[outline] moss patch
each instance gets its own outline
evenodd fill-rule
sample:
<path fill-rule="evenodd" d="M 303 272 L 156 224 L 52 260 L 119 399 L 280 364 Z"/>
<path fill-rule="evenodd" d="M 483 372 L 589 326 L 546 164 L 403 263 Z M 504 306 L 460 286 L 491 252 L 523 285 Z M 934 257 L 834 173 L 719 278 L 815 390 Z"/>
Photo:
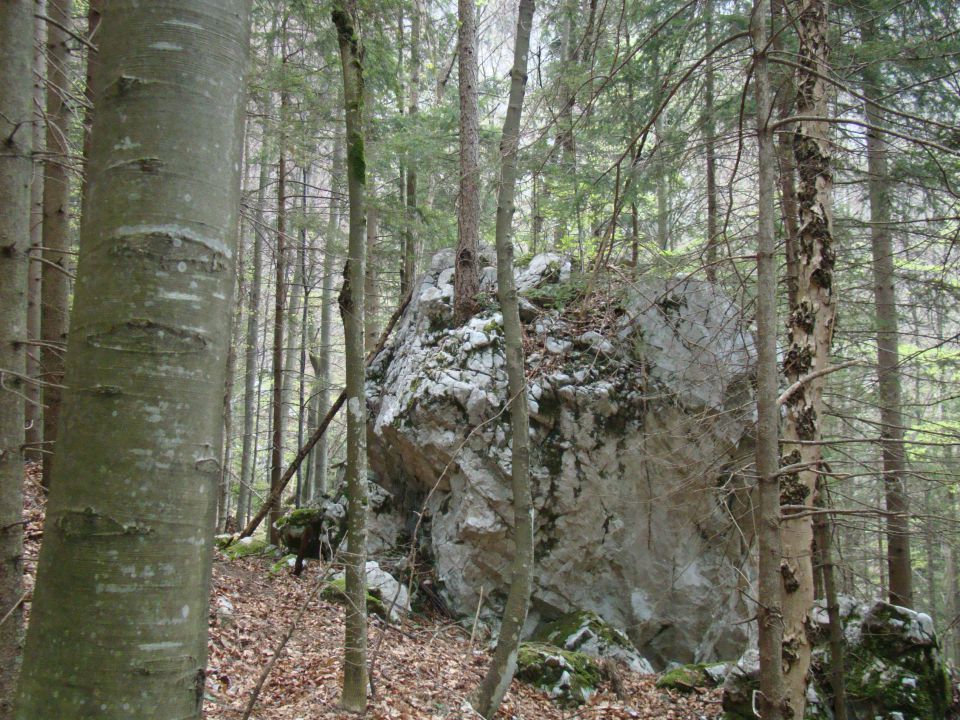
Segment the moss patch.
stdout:
<path fill-rule="evenodd" d="M 346 604 L 347 600 L 346 589 L 346 582 L 345 578 L 338 578 L 329 582 L 327 586 L 321 592 L 321 597 L 330 602 L 334 602 L 338 604 Z M 369 591 L 366 596 L 366 607 L 368 614 L 374 614 L 386 620 L 388 616 L 386 608 L 381 599 Z"/>
<path fill-rule="evenodd" d="M 562 705 L 577 705 L 587 700 L 594 692 L 604 677 L 603 671 L 597 661 L 582 653 L 562 649 L 552 645 L 536 642 L 521 643 L 518 652 L 516 678 L 546 691 Z"/>
<path fill-rule="evenodd" d="M 236 559 L 256 555 L 264 554 L 275 549 L 274 546 L 262 539 L 243 538 L 223 549 L 224 554 L 231 559 Z"/>
<path fill-rule="evenodd" d="M 706 671 L 707 665 L 703 664 L 688 664 L 673 669 L 661 676 L 656 683 L 656 688 L 676 690 L 680 692 L 689 693 L 698 688 L 713 687 L 717 685 Z"/>

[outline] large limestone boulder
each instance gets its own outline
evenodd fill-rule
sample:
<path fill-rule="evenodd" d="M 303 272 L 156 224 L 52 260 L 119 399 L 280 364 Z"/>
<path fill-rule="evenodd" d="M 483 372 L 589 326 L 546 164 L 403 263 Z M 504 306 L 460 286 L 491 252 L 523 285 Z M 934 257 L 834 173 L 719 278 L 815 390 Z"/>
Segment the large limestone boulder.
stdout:
<path fill-rule="evenodd" d="M 740 656 L 749 625 L 735 623 L 749 614 L 739 590 L 751 581 L 750 527 L 741 468 L 749 462 L 754 344 L 737 307 L 708 284 L 690 280 L 654 279 L 625 283 L 601 276 L 594 286 L 602 291 L 574 313 L 568 305 L 579 287 L 566 258 L 542 254 L 517 273 L 526 336 L 533 457 L 531 471 L 536 510 L 536 575 L 530 626 L 575 611 L 592 611 L 625 633 L 653 666 Z M 505 598 L 512 555 L 509 428 L 507 414 L 502 319 L 493 296 L 495 271 L 488 265 L 481 276 L 487 306 L 463 327 L 452 323 L 453 254 L 440 252 L 421 280 L 391 342 L 375 360 L 368 375 L 370 459 L 379 481 L 410 517 L 423 509 L 425 542 L 451 608 L 472 617 L 482 595 L 489 617 L 495 617 Z"/>

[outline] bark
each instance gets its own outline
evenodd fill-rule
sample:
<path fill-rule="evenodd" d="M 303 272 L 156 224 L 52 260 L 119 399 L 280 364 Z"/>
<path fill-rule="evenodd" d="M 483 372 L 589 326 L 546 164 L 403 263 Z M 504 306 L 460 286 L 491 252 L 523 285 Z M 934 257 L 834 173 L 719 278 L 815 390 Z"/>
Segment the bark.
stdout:
<path fill-rule="evenodd" d="M 23 618 L 21 601 L 23 562 L 22 549 L 23 527 L 20 523 L 23 507 L 24 379 L 26 371 L 27 307 L 27 283 L 29 259 L 33 129 L 32 86 L 34 8 L 31 0 L 16 0 L 0 4 L 0 106 L 0 213 L 0 375 L 0 535 L 0 617 L 10 616 L 0 627 L 0 718 L 11 718 L 11 700 L 15 686 Z"/>
<path fill-rule="evenodd" d="M 337 30 L 343 74 L 349 206 L 349 228 L 348 255 L 339 302 L 345 337 L 347 428 L 346 480 L 348 504 L 347 531 L 346 535 L 347 549 L 344 557 L 347 604 L 345 626 L 344 676 L 341 704 L 347 711 L 365 710 L 368 679 L 366 656 L 367 637 L 365 560 L 367 491 L 366 486 L 366 416 L 364 347 L 365 201 L 366 174 L 363 127 L 363 53 L 357 31 L 356 7 L 352 1 L 338 1 L 334 4 L 332 18 Z"/>
<path fill-rule="evenodd" d="M 783 631 L 780 592 L 781 543 L 779 534 L 780 496 L 779 463 L 779 414 L 778 402 L 776 265 L 774 231 L 774 169 L 773 138 L 768 123 L 772 99 L 767 51 L 768 36 L 769 0 L 756 0 L 752 17 L 759 178 L 758 187 L 757 309 L 756 314 L 758 348 L 757 371 L 757 409 L 758 413 L 756 461 L 758 481 L 758 509 L 756 522 L 759 550 L 758 601 L 758 647 L 760 655 L 760 691 L 758 709 L 763 720 L 780 720 L 784 719 L 784 683 L 781 664 Z"/>
<path fill-rule="evenodd" d="M 251 283 L 247 300 L 247 319 L 244 378 L 244 421 L 240 484 L 235 517 L 238 527 L 243 525 L 255 476 L 255 421 L 258 414 L 258 393 L 257 388 L 259 303 L 262 283 L 263 219 L 266 197 L 266 188 L 269 182 L 269 166 L 266 161 L 265 144 L 261 151 L 256 208 L 252 230 L 254 240 L 251 261 L 253 267 Z"/>
<path fill-rule="evenodd" d="M 90 158 L 90 197 L 83 223 L 74 320 L 68 355 L 62 441 L 50 495 L 15 717 L 20 719 L 96 717 L 100 720 L 200 718 L 203 695 L 213 528 L 222 437 L 221 408 L 230 315 L 239 196 L 248 6 L 241 0 L 168 0 L 160 4 L 116 0 L 101 25 L 101 78 Z"/>
<path fill-rule="evenodd" d="M 895 605 L 913 607 L 912 571 L 909 530 L 909 502 L 905 486 L 906 464 L 902 415 L 898 320 L 896 301 L 893 247 L 890 229 L 890 181 L 888 167 L 888 148 L 885 136 L 875 128 L 883 127 L 884 119 L 881 110 L 871 102 L 883 93 L 882 82 L 877 65 L 867 63 L 862 72 L 863 92 L 868 101 L 865 105 L 866 120 L 872 127 L 867 130 L 868 190 L 870 209 L 870 231 L 873 265 L 875 310 L 877 334 L 877 369 L 879 393 L 882 459 L 885 494 L 889 601 Z M 861 39 L 870 43 L 876 35 L 873 20 L 861 20 Z"/>
<path fill-rule="evenodd" d="M 228 348 L 222 410 L 223 434 L 223 450 L 219 477 L 216 527 L 219 532 L 225 532 L 230 512 L 231 467 L 233 459 L 232 450 L 233 416 L 232 402 L 235 380 L 237 355 L 236 346 L 240 333 L 242 318 L 242 306 L 239 300 L 243 295 L 243 249 L 241 240 L 237 253 L 237 271 L 234 283 L 236 290 L 231 294 L 238 299 L 232 320 L 228 340 Z"/>
<path fill-rule="evenodd" d="M 44 388 L 43 439 L 46 453 L 43 468 L 43 485 L 49 489 L 55 455 L 61 404 L 61 387 L 64 373 L 63 354 L 57 349 L 65 346 L 67 337 L 70 289 L 68 276 L 63 272 L 69 268 L 70 230 L 70 176 L 67 165 L 69 150 L 67 142 L 72 113 L 64 95 L 71 82 L 66 71 L 70 63 L 69 35 L 63 29 L 71 25 L 71 0 L 48 0 L 47 14 L 59 25 L 49 23 L 47 29 L 47 74 L 48 84 L 46 104 L 47 129 L 46 134 L 47 159 L 44 176 L 42 243 L 43 247 L 41 337 L 46 346 L 42 350 Z"/>
<path fill-rule="evenodd" d="M 87 104 L 84 111 L 83 130 L 83 144 L 84 172 L 82 177 L 81 200 L 81 217 L 86 203 L 88 182 L 86 172 L 91 145 L 91 132 L 93 120 L 95 90 L 94 86 L 98 56 L 98 52 L 87 47 L 85 83 L 85 97 Z M 99 42 L 98 33 L 102 15 L 104 0 L 88 0 L 87 17 L 87 40 L 92 44 Z"/>
<path fill-rule="evenodd" d="M 835 314 L 832 290 L 835 256 L 832 222 L 832 154 L 828 123 L 818 120 L 798 121 L 793 143 L 798 175 L 799 222 L 798 231 L 798 277 L 797 300 L 787 319 L 787 347 L 783 366 L 789 385 L 811 372 L 822 371 L 828 366 Z M 811 649 L 805 628 L 813 599 L 813 572 L 811 558 L 813 535 L 811 515 L 802 511 L 784 512 L 781 524 L 783 559 L 781 570 L 784 623 L 783 657 L 788 708 L 797 718 L 804 715 Z M 821 455 L 824 375 L 808 381 L 786 401 L 781 464 L 803 464 L 807 469 L 781 477 L 781 502 L 789 506 L 813 507 Z M 794 10 L 799 41 L 796 109 L 799 116 L 827 117 L 828 38 L 828 9 L 824 0 L 802 0 Z"/>
<path fill-rule="evenodd" d="M 44 165 L 34 161 L 31 191 L 31 211 L 30 224 L 31 250 L 27 284 L 27 338 L 31 343 L 41 341 L 42 249 L 43 185 Z M 41 386 L 35 382 L 24 384 L 25 402 L 25 458 L 34 461 L 42 460 L 43 421 Z M 33 68 L 34 80 L 33 101 L 35 110 L 44 106 L 46 62 L 44 54 L 46 22 L 36 17 L 34 27 L 34 45 Z M 26 375 L 33 379 L 39 379 L 42 374 L 41 349 L 39 345 L 30 345 L 26 352 Z M 45 134 L 43 113 L 34 111 L 32 141 L 34 156 L 43 151 Z M 46 14 L 46 0 L 39 0 L 34 6 L 37 14 Z"/>
<path fill-rule="evenodd" d="M 302 296 L 301 307 L 301 315 L 298 320 L 300 332 L 299 355 L 299 363 L 297 443 L 298 448 L 303 445 L 305 424 L 310 421 L 306 399 L 306 368 L 309 337 L 309 303 L 310 287 L 307 276 L 307 231 L 306 227 L 307 207 L 307 189 L 310 178 L 310 169 L 305 166 L 302 170 L 301 199 L 301 225 L 299 234 L 298 266 L 300 271 Z M 305 489 L 304 485 L 304 472 L 298 467 L 297 474 L 296 504 L 298 508 L 304 498 Z M 309 484 L 309 473 L 305 480 Z"/>
<path fill-rule="evenodd" d="M 417 190 L 418 186 L 417 165 L 413 158 L 407 158 L 406 197 L 407 216 L 404 230 L 403 257 L 401 272 L 400 294 L 401 298 L 405 297 L 410 291 L 415 281 L 418 250 L 416 227 L 418 223 L 418 203 Z M 419 107 L 419 89 L 421 64 L 420 51 L 421 28 L 424 11 L 421 0 L 414 0 L 411 21 L 410 50 L 410 84 L 408 113 L 411 123 L 415 123 L 418 115 Z"/>
<path fill-rule="evenodd" d="M 293 259 L 293 278 L 286 292 L 289 298 L 286 323 L 286 341 L 284 347 L 285 358 L 282 397 L 282 430 L 281 441 L 288 436 L 289 421 L 292 415 L 298 428 L 303 423 L 303 411 L 302 404 L 294 403 L 294 390 L 296 385 L 302 385 L 303 372 L 297 375 L 301 352 L 300 342 L 302 334 L 301 325 L 303 292 L 304 288 L 304 254 L 303 243 L 297 242 Z M 297 489 L 294 495 L 295 506 L 299 508 L 299 490 L 301 475 L 297 472 Z"/>
<path fill-rule="evenodd" d="M 520 0 L 508 105 L 500 146 L 501 170 L 496 219 L 496 237 L 498 294 L 503 318 L 511 432 L 511 478 L 514 518 L 514 555 L 509 592 L 504 608 L 500 632 L 489 669 L 470 704 L 485 718 L 492 718 L 496 713 L 516 670 L 517 652 L 528 611 L 534 570 L 534 513 L 529 474 L 529 421 L 523 345 L 514 275 L 512 230 L 521 114 L 527 78 L 527 65 L 530 35 L 534 12 L 534 0 Z"/>
<path fill-rule="evenodd" d="M 462 325 L 477 312 L 476 296 L 479 291 L 479 233 L 480 211 L 479 168 L 479 127 L 477 37 L 475 0 L 458 0 L 459 26 L 459 99 L 460 103 L 459 136 L 460 170 L 458 228 L 454 282 L 454 320 Z"/>

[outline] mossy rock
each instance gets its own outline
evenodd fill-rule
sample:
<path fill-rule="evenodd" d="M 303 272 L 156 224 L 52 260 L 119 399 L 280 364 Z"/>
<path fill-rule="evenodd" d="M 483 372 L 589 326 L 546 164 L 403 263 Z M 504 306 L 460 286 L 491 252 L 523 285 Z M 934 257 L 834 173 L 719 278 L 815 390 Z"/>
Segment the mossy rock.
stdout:
<path fill-rule="evenodd" d="M 653 673 L 648 662 L 639 654 L 626 634 L 609 624 L 596 613 L 589 611 L 576 611 L 544 624 L 538 628 L 533 637 L 536 641 L 559 647 L 569 651 L 577 651 L 596 658 L 609 658 L 622 662 L 635 672 Z"/>
<path fill-rule="evenodd" d="M 321 508 L 313 507 L 304 507 L 295 509 L 278 519 L 275 524 L 275 527 L 280 528 L 287 526 L 293 528 L 301 528 L 320 523 L 323 519 L 323 512 Z"/>
<path fill-rule="evenodd" d="M 246 537 L 239 540 L 222 549 L 224 553 L 229 559 L 233 560 L 244 557 L 265 554 L 276 549 L 276 548 L 265 540 Z"/>
<path fill-rule="evenodd" d="M 340 604 L 346 604 L 347 600 L 346 589 L 346 578 L 339 578 L 331 580 L 321 592 L 321 597 L 330 602 L 334 602 Z M 366 593 L 366 607 L 368 614 L 373 614 L 383 618 L 387 618 L 387 610 L 382 600 L 371 592 Z"/>
<path fill-rule="evenodd" d="M 519 680 L 544 690 L 561 705 L 578 705 L 589 699 L 604 678 L 604 674 L 598 661 L 583 653 L 565 650 L 552 645 L 536 642 L 525 642 L 518 648 L 516 678 Z"/>
<path fill-rule="evenodd" d="M 707 672 L 708 665 L 698 663 L 690 665 L 682 665 L 664 673 L 657 682 L 657 687 L 663 690 L 676 690 L 683 693 L 690 693 L 699 688 L 711 688 L 717 686 L 717 682 L 711 674 Z"/>
<path fill-rule="evenodd" d="M 294 566 L 296 559 L 296 554 L 287 554 L 271 566 L 270 572 L 273 574 L 277 574 Z"/>

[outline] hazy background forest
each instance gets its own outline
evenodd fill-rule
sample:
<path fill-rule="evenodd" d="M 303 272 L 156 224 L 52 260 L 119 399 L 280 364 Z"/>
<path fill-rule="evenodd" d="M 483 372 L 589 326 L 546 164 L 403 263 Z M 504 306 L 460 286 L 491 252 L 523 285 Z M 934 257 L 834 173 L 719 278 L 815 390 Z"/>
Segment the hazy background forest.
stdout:
<path fill-rule="evenodd" d="M 832 179 L 832 303 L 836 316 L 826 336 L 830 368 L 808 360 L 802 369 L 821 368 L 822 406 L 812 444 L 823 450 L 815 470 L 819 510 L 805 494 L 782 500 L 788 512 L 800 505 L 831 540 L 837 593 L 864 601 L 882 597 L 930 615 L 948 660 L 960 665 L 960 531 L 958 516 L 960 228 L 957 188 L 960 177 L 960 8 L 949 0 L 800 2 L 546 0 L 536 6 L 519 138 L 512 244 L 517 266 L 546 251 L 571 258 L 572 277 L 550 302 L 563 312 L 600 302 L 596 287 L 643 278 L 706 280 L 741 307 L 751 331 L 776 343 L 779 394 L 807 373 L 789 367 L 803 274 L 804 193 Z M 348 173 L 358 161 L 347 144 L 341 50 L 328 3 L 253 1 L 248 66 L 244 89 L 240 213 L 226 356 L 225 386 L 216 412 L 224 440 L 217 471 L 216 533 L 243 531 L 348 382 L 344 337 L 338 306 L 351 227 Z M 490 0 L 476 4 L 476 156 L 479 166 L 471 192 L 463 193 L 460 68 L 463 52 L 457 4 L 432 0 L 360 1 L 352 11 L 363 50 L 361 165 L 366 164 L 363 346 L 369 352 L 438 250 L 455 248 L 464 232 L 463 205 L 469 196 L 481 245 L 493 249 L 503 157 L 501 146 L 517 24 L 517 3 Z M 22 320 L 4 327 L 23 353 L 23 371 L 0 364 L 4 393 L 19 396 L 21 441 L 5 438 L 4 501 L 0 534 L 20 522 L 19 459 L 41 464 L 45 489 L 61 456 L 57 438 L 66 346 L 82 224 L 98 62 L 98 25 L 111 2 L 40 0 L 31 3 L 32 61 L 29 275 L 25 289 L 2 312 L 21 312 Z M 347 414 L 340 413 L 294 473 L 269 522 L 337 488 L 347 459 Z M 756 324 L 758 300 L 766 290 L 757 277 L 762 150 L 757 142 L 760 124 L 773 140 L 776 332 Z M 829 164 L 818 181 L 806 186 L 794 147 L 798 125 L 814 121 L 828 130 Z M 31 600 L 19 583 L 20 565 L 7 550 L 3 578 L 19 577 L 0 594 L 4 621 Z M 811 5 L 823 9 L 829 50 L 805 47 L 800 19 Z M 823 115 L 798 107 L 798 83 L 821 85 Z M 770 118 L 762 118 L 753 83 L 762 69 L 770 83 Z M 2 107 L 1 137 L 14 137 L 15 116 Z M 765 18 L 767 45 L 756 49 L 757 15 Z M 779 461 L 810 473 L 798 454 Z M 824 575 L 814 569 L 815 594 L 822 598 Z"/>

